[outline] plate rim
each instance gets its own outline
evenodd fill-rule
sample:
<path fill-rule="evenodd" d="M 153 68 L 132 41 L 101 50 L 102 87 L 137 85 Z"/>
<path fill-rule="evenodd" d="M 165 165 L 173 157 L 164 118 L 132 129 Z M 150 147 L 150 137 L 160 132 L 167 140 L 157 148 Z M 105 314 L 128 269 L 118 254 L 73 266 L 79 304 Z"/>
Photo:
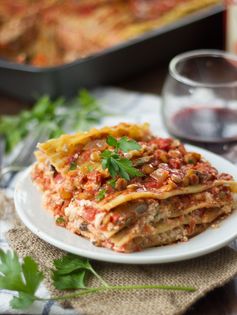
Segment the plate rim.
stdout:
<path fill-rule="evenodd" d="M 236 232 L 227 236 L 224 241 L 219 241 L 211 246 L 202 248 L 202 249 L 190 251 L 189 253 L 185 253 L 178 256 L 173 254 L 163 257 L 159 257 L 159 247 L 155 247 L 158 253 L 155 253 L 151 256 L 142 255 L 136 257 L 131 255 L 136 253 L 120 253 L 112 251 L 109 254 L 91 251 L 88 245 L 88 250 L 70 245 L 42 232 L 37 226 L 32 223 L 27 213 L 18 203 L 19 191 L 19 186 L 29 177 L 32 165 L 20 173 L 14 191 L 14 200 L 16 211 L 24 225 L 34 234 L 46 242 L 64 251 L 92 259 L 106 262 L 126 264 L 156 264 L 171 263 L 179 261 L 183 261 L 202 256 L 215 251 L 225 246 L 237 237 L 237 228 Z M 237 170 L 237 168 L 234 164 L 222 157 L 210 151 L 193 145 L 185 144 L 185 147 L 194 151 L 199 152 L 205 157 L 205 153 L 212 159 L 217 159 L 229 164 Z M 224 221 L 234 215 L 234 210 Z M 78 235 L 82 239 L 87 241 L 91 245 L 90 241 Z M 177 244 L 171 244 L 160 247 L 163 248 L 166 246 L 173 246 Z M 47 211 L 41 204 L 42 211 Z M 145 250 L 137 253 L 145 253 Z M 37 193 L 42 194 L 38 189 Z M 192 237 L 188 242 L 192 242 Z M 32 182 L 32 186 L 36 188 Z M 75 234 L 65 229 L 70 233 Z M 199 235 L 205 232 L 205 231 L 199 234 Z"/>

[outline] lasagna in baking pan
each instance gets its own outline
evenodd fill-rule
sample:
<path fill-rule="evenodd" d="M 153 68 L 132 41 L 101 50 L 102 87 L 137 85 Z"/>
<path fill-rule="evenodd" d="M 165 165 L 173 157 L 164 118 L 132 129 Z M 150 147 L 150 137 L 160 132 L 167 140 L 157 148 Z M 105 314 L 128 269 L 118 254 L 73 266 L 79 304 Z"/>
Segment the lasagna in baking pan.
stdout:
<path fill-rule="evenodd" d="M 218 4 L 222 0 L 42 0 L 38 1 L 26 0 L 0 0 L 0 57 L 20 63 L 29 64 L 42 67 L 51 66 L 72 62 L 77 59 L 92 55 L 107 48 L 111 47 L 147 32 L 173 22 L 193 12 Z"/>
<path fill-rule="evenodd" d="M 97 246 L 107 247 L 119 252 L 132 252 L 142 250 L 146 248 L 174 243 L 180 241 L 186 241 L 191 237 L 203 231 L 233 211 L 234 207 L 233 193 L 237 191 L 237 185 L 230 174 L 220 173 L 207 161 L 199 153 L 187 151 L 183 145 L 178 140 L 169 138 L 165 139 L 157 137 L 151 134 L 148 124 L 138 125 L 122 123 L 113 127 L 105 127 L 101 129 L 93 129 L 88 132 L 62 136 L 56 139 L 52 139 L 38 145 L 36 153 L 37 162 L 33 165 L 32 174 L 33 181 L 43 193 L 43 199 L 44 207 L 50 210 L 54 216 L 57 224 L 68 229 L 72 232 L 87 238 Z"/>

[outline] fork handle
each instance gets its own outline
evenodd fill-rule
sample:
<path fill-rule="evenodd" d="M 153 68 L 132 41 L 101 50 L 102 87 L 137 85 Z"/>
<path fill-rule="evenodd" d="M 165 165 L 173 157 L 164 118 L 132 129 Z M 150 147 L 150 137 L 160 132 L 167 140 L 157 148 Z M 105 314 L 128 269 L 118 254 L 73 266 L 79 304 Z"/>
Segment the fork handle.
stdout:
<path fill-rule="evenodd" d="M 8 166 L 10 167 L 5 167 L 0 170 L 0 188 L 4 188 L 3 189 L 7 188 L 10 184 L 12 180 L 17 172 L 23 169 L 23 167 L 15 166 Z"/>
<path fill-rule="evenodd" d="M 12 165 L 14 166 L 9 166 L 5 167 L 0 170 L 0 179 L 7 174 L 11 172 L 16 172 L 20 171 L 24 169 L 25 168 L 20 166 L 16 166 Z"/>

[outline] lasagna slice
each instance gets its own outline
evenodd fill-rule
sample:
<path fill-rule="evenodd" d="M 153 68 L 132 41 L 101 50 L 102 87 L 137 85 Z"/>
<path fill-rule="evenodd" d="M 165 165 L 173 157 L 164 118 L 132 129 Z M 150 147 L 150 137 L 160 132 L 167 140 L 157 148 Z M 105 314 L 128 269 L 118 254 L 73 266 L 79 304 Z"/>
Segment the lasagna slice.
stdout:
<path fill-rule="evenodd" d="M 17 0 L 13 1 L 5 0 L 0 0 L 0 56 L 5 59 L 40 67 L 47 67 L 72 62 L 78 59 L 93 55 L 99 52 L 141 35 L 149 31 L 155 30 L 161 27 L 172 23 L 194 12 L 207 9 L 222 2 L 221 0 L 42 0 L 38 1 L 26 0 Z"/>
<path fill-rule="evenodd" d="M 147 124 L 137 125 L 122 123 L 116 126 L 90 130 L 89 132 L 67 135 L 39 144 L 36 153 L 37 161 L 32 168 L 32 179 L 42 192 L 44 207 L 52 212 L 55 218 L 56 224 L 66 228 L 75 233 L 91 240 L 95 245 L 109 248 L 119 252 L 132 252 L 155 246 L 170 244 L 179 241 L 186 241 L 191 237 L 201 232 L 232 212 L 234 208 L 234 199 L 233 195 L 237 190 L 237 185 L 230 174 L 220 173 L 207 161 L 199 153 L 186 151 L 185 146 L 175 139 L 154 137 L 151 133 Z"/>

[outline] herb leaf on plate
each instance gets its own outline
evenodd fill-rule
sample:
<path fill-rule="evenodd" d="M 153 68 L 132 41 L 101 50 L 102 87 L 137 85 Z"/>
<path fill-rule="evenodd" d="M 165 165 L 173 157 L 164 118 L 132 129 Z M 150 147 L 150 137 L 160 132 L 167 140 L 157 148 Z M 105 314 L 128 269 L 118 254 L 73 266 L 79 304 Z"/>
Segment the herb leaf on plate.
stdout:
<path fill-rule="evenodd" d="M 100 190 L 96 196 L 96 200 L 99 201 L 103 200 L 105 198 L 106 194 L 106 190 L 104 189 L 100 189 Z"/>
<path fill-rule="evenodd" d="M 119 154 L 119 150 L 120 150 L 126 153 L 132 150 L 140 150 L 141 146 L 134 140 L 130 140 L 126 137 L 122 137 L 122 138 L 118 140 L 111 136 L 107 136 L 107 144 L 115 148 L 114 151 L 104 150 L 101 154 L 101 161 L 103 169 L 107 169 L 112 177 L 114 179 L 117 175 L 129 181 L 133 177 L 138 177 L 144 175 L 139 170 L 135 168 L 130 160 L 126 158 Z"/>
<path fill-rule="evenodd" d="M 126 137 L 125 136 L 118 140 L 112 136 L 110 135 L 108 135 L 106 143 L 113 147 L 114 147 L 116 152 L 120 149 L 122 151 L 126 153 L 132 150 L 140 150 L 141 148 L 141 147 L 135 140 L 131 139 L 129 139 Z"/>

